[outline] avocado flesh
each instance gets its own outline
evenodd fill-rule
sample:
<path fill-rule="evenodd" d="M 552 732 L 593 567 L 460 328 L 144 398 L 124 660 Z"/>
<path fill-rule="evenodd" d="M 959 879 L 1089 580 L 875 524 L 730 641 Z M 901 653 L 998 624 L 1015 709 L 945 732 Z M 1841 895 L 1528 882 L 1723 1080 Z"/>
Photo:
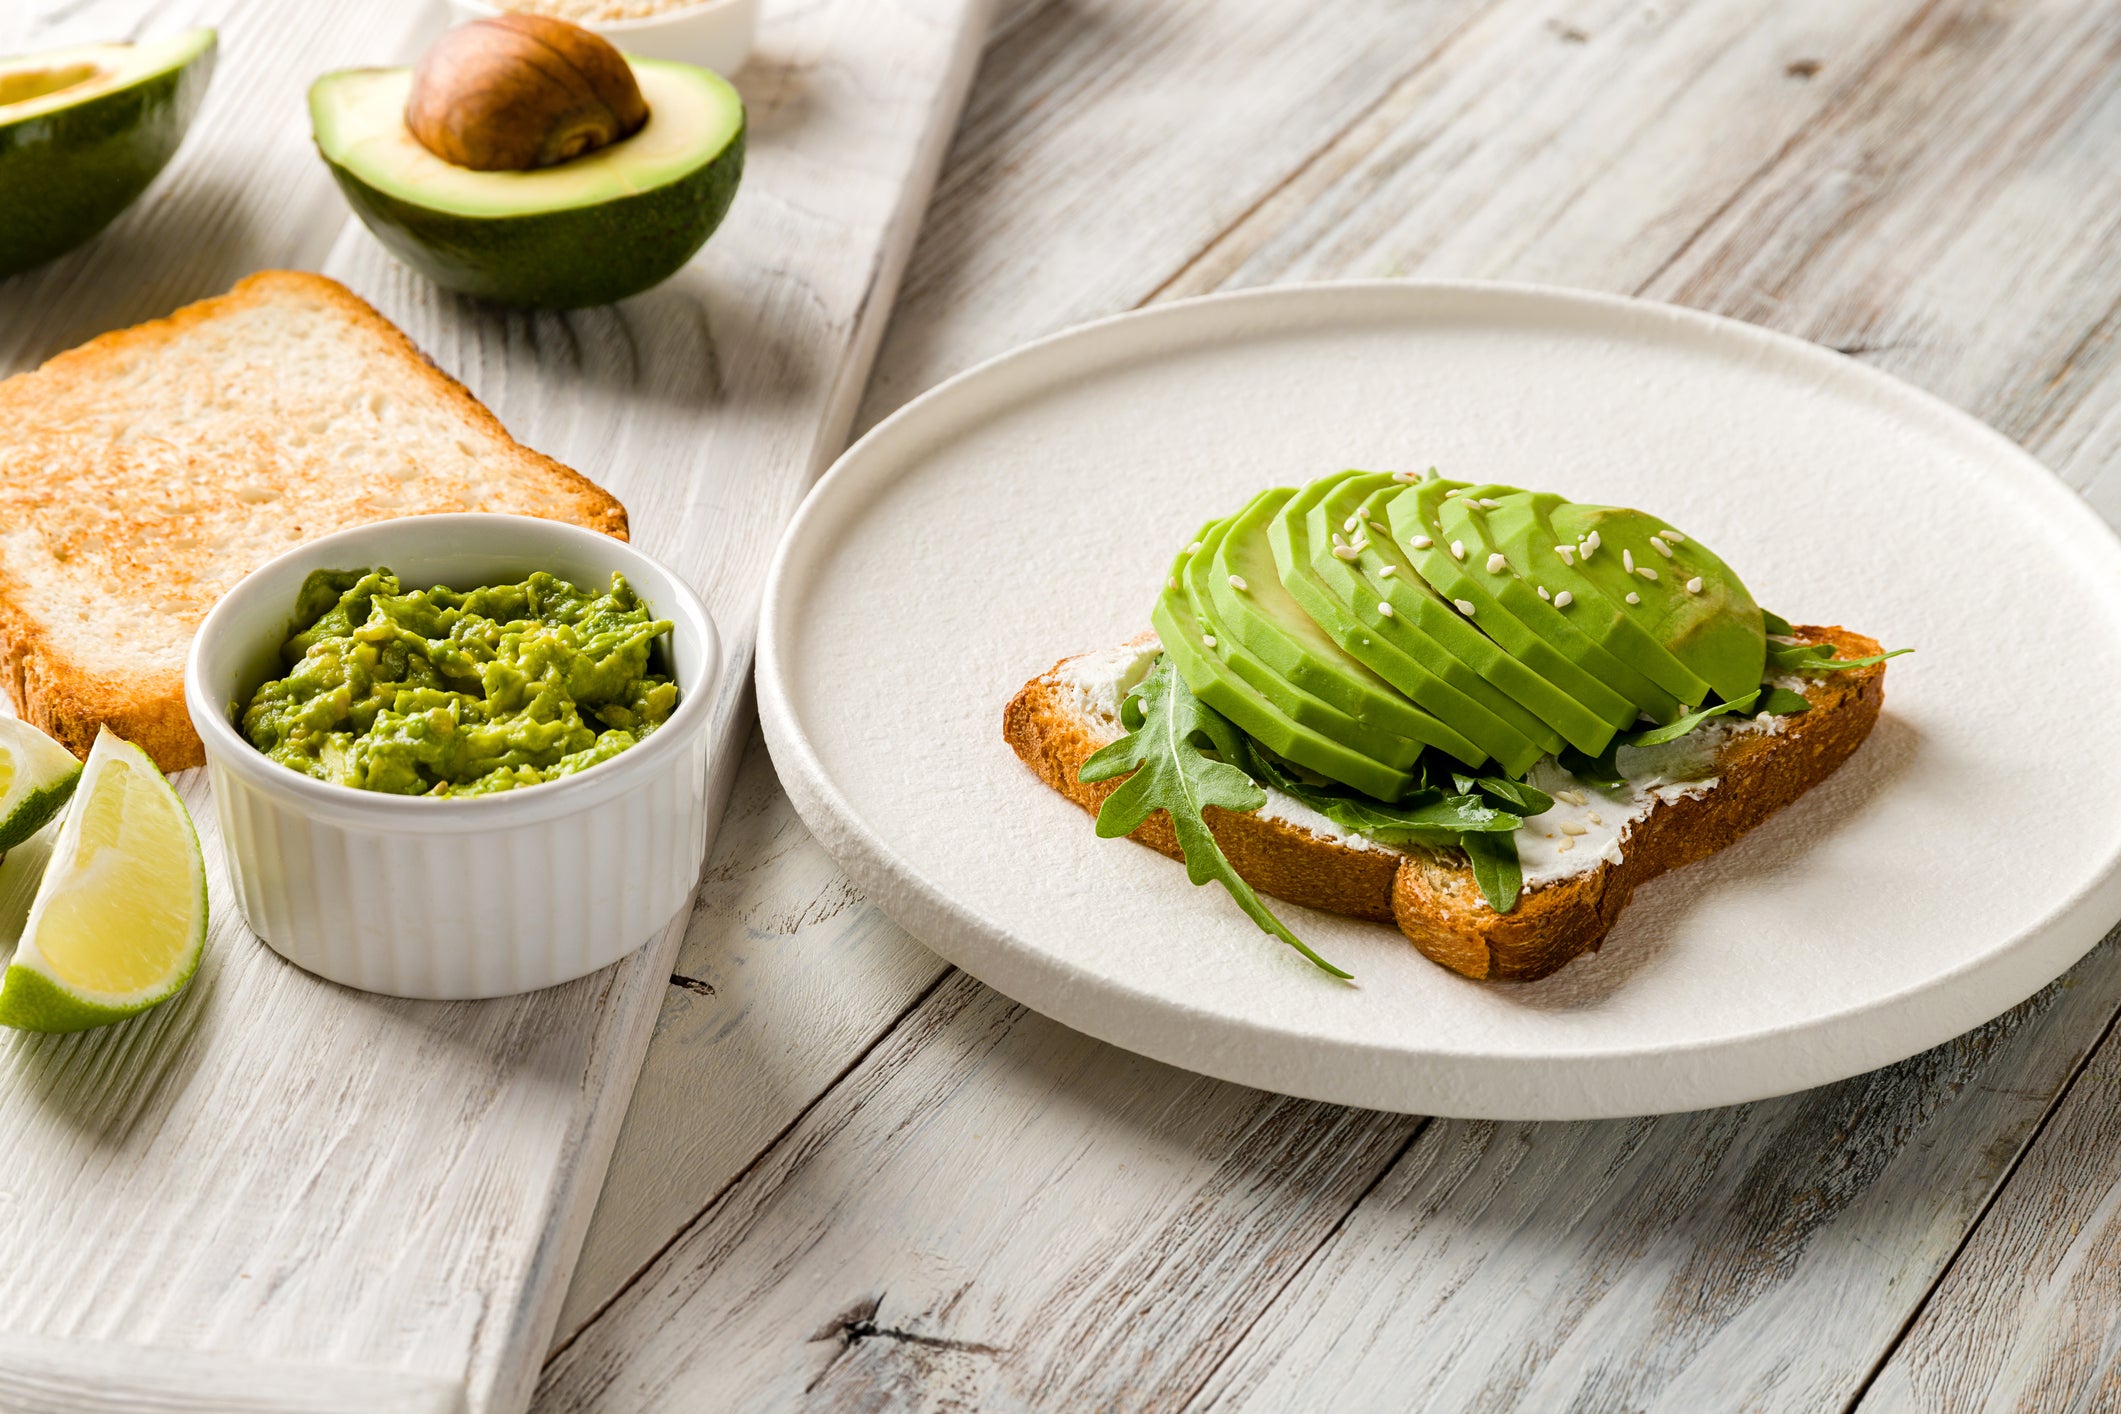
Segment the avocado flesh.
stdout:
<path fill-rule="evenodd" d="M 1643 714 L 1664 722 L 1679 714 L 1679 701 L 1581 630 L 1569 615 L 1538 595 L 1537 582 L 1521 577 L 1474 574 L 1472 566 L 1484 570 L 1487 556 L 1504 549 L 1491 535 L 1492 525 L 1459 525 L 1456 534 L 1445 528 L 1446 506 L 1471 487 L 1466 483 L 1434 479 L 1404 490 L 1385 509 L 1395 538 L 1423 579 L 1447 600 L 1464 599 L 1475 607 L 1473 623 L 1512 655 L 1552 681 L 1562 684 L 1617 732 Z M 1465 545 L 1464 559 L 1452 555 L 1448 547 L 1455 540 Z M 1415 549 L 1416 540 L 1430 539 L 1428 548 Z"/>
<path fill-rule="evenodd" d="M 1358 723 L 1364 735 L 1347 743 L 1398 769 L 1411 767 L 1422 746 L 1436 746 L 1473 767 L 1485 762 L 1488 754 L 1462 733 L 1406 699 L 1394 687 L 1350 655 L 1310 617 L 1282 583 L 1268 532 L 1275 515 L 1294 493 L 1285 487 L 1260 493 L 1223 527 L 1220 538 L 1203 552 L 1212 565 L 1198 576 L 1206 609 L 1205 614 L 1272 674 L 1274 681 L 1254 681 L 1271 698 L 1284 683 L 1337 708 Z"/>
<path fill-rule="evenodd" d="M 1380 612 L 1381 598 L 1332 551 L 1333 528 L 1344 525 L 1348 511 L 1330 523 L 1323 505 L 1360 497 L 1363 473 L 1349 472 L 1311 482 L 1284 503 L 1268 530 L 1282 582 L 1310 618 L 1351 655 L 1422 707 L 1478 745 L 1512 775 L 1521 774 L 1542 756 L 1560 749 L 1561 739 L 1517 705 L 1502 697 L 1419 629 Z"/>
<path fill-rule="evenodd" d="M 1260 744 L 1284 758 L 1382 800 L 1398 800 L 1413 783 L 1409 772 L 1392 769 L 1342 744 L 1341 739 L 1294 720 L 1237 673 L 1227 664 L 1233 645 L 1217 633 L 1213 649 L 1206 644 L 1196 601 L 1187 587 L 1196 577 L 1194 570 L 1208 561 L 1205 553 L 1181 553 L 1174 562 L 1171 579 L 1181 587 L 1164 589 L 1152 611 L 1151 621 L 1182 679 L 1197 698 L 1229 719 Z M 1197 539 L 1204 547 L 1225 522 L 1212 522 Z"/>
<path fill-rule="evenodd" d="M 1620 548 L 1601 545 L 1588 556 L 1579 552 L 1565 559 L 1554 547 L 1575 544 L 1573 537 L 1565 538 L 1552 521 L 1555 510 L 1570 503 L 1551 493 L 1530 493 L 1503 486 L 1470 490 L 1467 495 L 1486 494 L 1500 503 L 1488 516 L 1489 531 L 1518 573 L 1548 587 L 1554 594 L 1568 589 L 1574 600 L 1566 612 L 1573 623 L 1688 709 L 1701 704 L 1711 687 L 1647 632 L 1624 596 L 1638 592 L 1635 579 L 1622 568 Z M 1679 714 L 1677 707 L 1667 714 L 1649 713 L 1655 721 L 1664 722 Z"/>
<path fill-rule="evenodd" d="M 201 28 L 148 43 L 81 46 L 0 60 L 0 212 L 0 279 L 24 271 L 81 245 L 109 224 L 139 196 L 175 153 L 209 86 L 216 52 L 215 31 Z"/>
<path fill-rule="evenodd" d="M 1235 516 L 1206 528 L 1199 539 L 1200 552 L 1192 557 L 1180 581 L 1204 633 L 1217 637 L 1216 654 L 1237 675 L 1293 722 L 1318 732 L 1393 771 L 1408 771 L 1430 743 L 1424 738 L 1402 736 L 1345 710 L 1340 704 L 1292 680 L 1251 649 L 1243 634 L 1249 629 L 1257 643 L 1268 627 L 1254 620 L 1257 611 L 1245 601 L 1237 602 L 1235 614 L 1224 605 L 1234 597 L 1228 585 L 1223 555 L 1225 539 L 1236 520 Z M 1425 715 L 1412 708 L 1418 729 L 1426 730 Z M 1326 681 L 1314 667 L 1307 675 L 1310 680 Z"/>
<path fill-rule="evenodd" d="M 1529 651 L 1520 659 L 1459 614 L 1422 577 L 1390 533 L 1389 502 L 1406 489 L 1406 483 L 1387 473 L 1348 483 L 1319 507 L 1328 526 L 1342 525 L 1351 513 L 1371 524 L 1368 545 L 1354 561 L 1341 566 L 1371 594 L 1394 607 L 1392 618 L 1379 620 L 1379 629 L 1411 654 L 1418 647 L 1405 628 L 1418 628 L 1447 656 L 1548 727 L 1561 740 L 1594 756 L 1601 752 L 1619 726 L 1635 719 L 1637 708 L 1564 659 L 1549 643 L 1521 633 Z M 1329 548 L 1317 562 L 1324 577 L 1333 574 L 1326 558 L 1339 562 Z M 1598 701 L 1597 711 L 1570 690 L 1573 686 Z"/>
<path fill-rule="evenodd" d="M 416 141 L 402 120 L 413 77 L 411 69 L 347 70 L 322 76 L 309 90 L 311 117 L 318 149 L 362 222 L 399 258 L 446 288 L 505 304 L 558 308 L 610 302 L 649 288 L 682 267 L 716 229 L 734 197 L 743 166 L 747 122 L 740 97 L 727 81 L 703 67 L 627 58 L 651 113 L 641 130 L 619 142 L 556 166 L 526 172 L 480 171 L 449 164 Z"/>
<path fill-rule="evenodd" d="M 1765 668 L 1765 633 L 1761 612 L 1742 582 L 1719 558 L 1689 537 L 1661 540 L 1670 527 L 1661 520 L 1635 510 L 1569 502 L 1553 508 L 1551 523 L 1560 536 L 1577 541 L 1596 530 L 1601 547 L 1589 562 L 1578 560 L 1585 573 L 1600 579 L 1608 594 L 1635 592 L 1641 603 L 1630 607 L 1629 617 L 1727 702 L 1758 689 Z M 1632 558 L 1637 571 L 1629 572 L 1623 550 Z M 1651 537 L 1659 537 L 1669 554 L 1658 550 Z M 1701 588 L 1690 592 L 1686 586 L 1698 578 Z"/>

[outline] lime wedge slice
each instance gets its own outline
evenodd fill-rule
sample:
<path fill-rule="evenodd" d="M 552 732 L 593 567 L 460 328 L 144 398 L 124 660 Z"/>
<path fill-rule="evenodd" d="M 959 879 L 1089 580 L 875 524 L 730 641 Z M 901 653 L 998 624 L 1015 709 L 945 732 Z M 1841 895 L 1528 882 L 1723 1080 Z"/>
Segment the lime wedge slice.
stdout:
<path fill-rule="evenodd" d="M 81 762 L 46 734 L 14 717 L 0 717 L 0 853 L 14 848 L 42 828 L 70 798 L 82 771 Z"/>
<path fill-rule="evenodd" d="M 146 753 L 104 731 L 82 769 L 76 801 L 58 833 L 18 945 L 0 986 L 0 1024 L 36 1031 L 65 1032 L 103 1025 L 136 1015 L 182 991 L 196 970 L 203 948 L 207 911 L 204 864 L 190 815 Z"/>

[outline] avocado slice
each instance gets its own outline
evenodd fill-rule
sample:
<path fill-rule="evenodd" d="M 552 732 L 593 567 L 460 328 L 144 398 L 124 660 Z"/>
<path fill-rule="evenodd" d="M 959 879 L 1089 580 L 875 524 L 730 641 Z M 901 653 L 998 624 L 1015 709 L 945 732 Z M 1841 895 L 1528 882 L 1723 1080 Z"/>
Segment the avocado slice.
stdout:
<path fill-rule="evenodd" d="M 1510 654 L 1590 708 L 1615 731 L 1645 714 L 1662 723 L 1679 715 L 1679 700 L 1601 645 L 1537 590 L 1543 586 L 1522 574 L 1490 574 L 1485 569 L 1492 555 L 1505 549 L 1490 535 L 1491 525 L 1455 521 L 1456 532 L 1445 530 L 1445 506 L 1473 489 L 1468 483 L 1434 478 L 1401 491 L 1384 507 L 1394 538 L 1420 576 L 1446 600 L 1472 605 L 1471 621 Z M 1452 553 L 1454 542 L 1464 553 Z"/>
<path fill-rule="evenodd" d="M 1708 682 L 1690 670 L 1639 622 L 1639 604 L 1628 604 L 1627 595 L 1638 594 L 1634 579 L 1623 568 L 1620 549 L 1586 537 L 1581 543 L 1555 526 L 1554 515 L 1571 504 L 1556 494 L 1524 492 L 1500 485 L 1470 488 L 1461 499 L 1471 508 L 1442 508 L 1446 530 L 1460 534 L 1469 515 L 1484 515 L 1489 536 L 1500 546 L 1515 573 L 1548 589 L 1557 597 L 1566 591 L 1571 597 L 1565 612 L 1572 623 L 1688 708 L 1700 705 L 1711 689 Z M 1657 721 L 1668 721 L 1679 713 L 1649 713 Z M 1492 509 L 1481 509 L 1481 497 L 1496 502 Z"/>
<path fill-rule="evenodd" d="M 1333 553 L 1332 531 L 1322 505 L 1356 482 L 1358 498 L 1363 472 L 1346 472 L 1311 482 L 1286 500 L 1268 528 L 1280 580 L 1307 615 L 1349 654 L 1441 721 L 1447 722 L 1488 753 L 1511 775 L 1521 774 L 1542 756 L 1561 749 L 1561 738 L 1523 709 L 1494 691 L 1414 625 L 1398 626 L 1395 611 L 1384 612 L 1385 601 L 1345 571 L 1346 560 Z M 1358 524 L 1353 533 L 1357 544 L 1368 543 Z M 1401 635 L 1387 636 L 1386 627 L 1401 627 Z"/>
<path fill-rule="evenodd" d="M 1590 558 L 1578 557 L 1578 568 L 1601 584 L 1608 597 L 1636 595 L 1628 615 L 1692 672 L 1709 683 L 1719 697 L 1728 702 L 1758 689 L 1765 668 L 1765 631 L 1761 612 L 1744 585 L 1719 557 L 1662 520 L 1635 510 L 1570 502 L 1555 507 L 1550 520 L 1560 538 L 1580 542 L 1596 531 L 1602 548 Z"/>
<path fill-rule="evenodd" d="M 1206 546 L 1218 538 L 1225 522 L 1211 522 L 1195 541 L 1203 550 L 1181 552 L 1174 562 L 1171 576 L 1152 611 L 1151 621 L 1182 679 L 1198 698 L 1229 719 L 1253 739 L 1284 758 L 1382 800 L 1395 801 L 1406 794 L 1413 781 L 1410 772 L 1391 768 L 1342 744 L 1342 739 L 1292 719 L 1227 664 L 1234 645 L 1222 636 L 1205 632 L 1187 587 L 1196 566 L 1207 563 Z"/>
<path fill-rule="evenodd" d="M 1393 767 L 1410 767 L 1422 746 L 1438 747 L 1471 767 L 1485 763 L 1489 754 L 1457 729 L 1419 707 L 1343 649 L 1305 611 L 1282 583 L 1268 532 L 1276 514 L 1295 492 L 1286 487 L 1263 491 L 1228 521 L 1213 543 L 1203 542 L 1203 565 L 1195 570 L 1196 603 L 1218 637 L 1229 637 L 1270 674 L 1266 680 L 1254 678 L 1254 685 L 1275 700 L 1285 684 L 1335 707 L 1357 723 L 1361 736 L 1339 738 Z M 1414 746 L 1414 753 L 1399 759 L 1400 742 Z"/>
<path fill-rule="evenodd" d="M 1232 517 L 1206 527 L 1196 542 L 1198 553 L 1189 546 L 1187 566 L 1178 579 L 1202 634 L 1216 638 L 1212 646 L 1221 662 L 1291 721 L 1316 732 L 1395 772 L 1410 770 L 1428 744 L 1427 740 L 1403 736 L 1355 716 L 1328 699 L 1281 674 L 1248 647 L 1242 629 L 1216 601 L 1215 589 L 1226 588 L 1226 574 L 1217 570 L 1225 536 L 1236 519 Z"/>
<path fill-rule="evenodd" d="M 76 248 L 104 228 L 139 196 L 175 153 L 208 88 L 216 54 L 216 32 L 196 29 L 153 42 L 80 46 L 0 59 L 0 212 L 0 278 L 14 275 Z"/>
<path fill-rule="evenodd" d="M 1345 582 L 1348 592 L 1364 596 L 1371 605 L 1390 603 L 1393 615 L 1368 618 L 1372 627 L 1410 654 L 1425 655 L 1439 673 L 1459 683 L 1458 672 L 1474 674 L 1481 688 L 1520 706 L 1567 743 L 1594 756 L 1601 753 L 1619 725 L 1635 719 L 1636 707 L 1564 660 L 1544 641 L 1533 639 L 1533 660 L 1562 670 L 1556 675 L 1582 687 L 1597 703 L 1596 710 L 1476 628 L 1426 582 L 1391 536 L 1388 505 L 1410 482 L 1401 474 L 1373 473 L 1345 481 L 1312 514 L 1314 562 L 1328 583 Z M 1359 554 L 1344 559 L 1328 541 L 1333 527 L 1344 527 L 1349 517 L 1370 528 Z M 1468 694 L 1489 701 L 1482 691 L 1467 687 Z"/>
<path fill-rule="evenodd" d="M 446 162 L 416 141 L 403 120 L 414 72 L 409 68 L 346 70 L 325 75 L 310 87 L 309 104 L 317 147 L 357 215 L 395 256 L 446 288 L 504 304 L 552 309 L 602 304 L 641 292 L 680 269 L 717 228 L 734 198 L 745 158 L 746 114 L 735 88 L 708 68 L 627 57 L 649 110 L 648 122 L 630 137 L 564 163 L 527 172 L 475 170 Z"/>

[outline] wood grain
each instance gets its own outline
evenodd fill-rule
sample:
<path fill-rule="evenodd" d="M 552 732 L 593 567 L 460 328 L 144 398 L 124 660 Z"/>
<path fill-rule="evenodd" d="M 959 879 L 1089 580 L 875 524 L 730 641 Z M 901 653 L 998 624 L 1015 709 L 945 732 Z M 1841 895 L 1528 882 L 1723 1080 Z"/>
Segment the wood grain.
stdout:
<path fill-rule="evenodd" d="M 683 927 L 603 973 L 520 1000 L 447 1006 L 361 997 L 295 971 L 258 945 L 233 916 L 202 778 L 178 782 L 201 826 L 215 908 L 207 961 L 186 997 L 135 1023 L 77 1037 L 0 1039 L 0 1129 L 12 1175 L 0 1213 L 0 1329 L 18 1338 L 147 1347 L 300 1367 L 370 1370 L 456 1389 L 472 1410 L 520 1408 L 550 1336 Z M 714 714 L 724 792 L 741 749 L 757 585 L 779 528 L 810 479 L 841 443 L 979 44 L 980 0 L 823 0 L 778 14 L 741 82 L 752 122 L 747 180 L 729 219 L 700 260 L 663 288 L 618 307 L 563 316 L 501 314 L 440 295 L 395 265 L 345 214 L 311 150 L 299 95 L 321 70 L 406 56 L 435 14 L 424 4 L 324 8 L 205 0 L 163 8 L 50 6 L 27 43 L 117 23 L 207 20 L 223 26 L 224 60 L 206 110 L 172 169 L 105 238 L 0 290 L 0 354 L 17 364 L 223 285 L 252 265 L 316 262 L 370 297 L 528 441 L 586 471 L 628 502 L 636 543 L 668 560 L 709 598 L 729 656 Z"/>
<path fill-rule="evenodd" d="M 662 1256 L 651 1273 L 553 1361 L 538 1406 L 546 1410 L 925 1406 L 1087 1408 L 1146 1405 L 1204 1379 L 1211 1358 L 1398 1151 L 1418 1121 L 1271 1096 L 1187 1075 L 1082 1038 L 1021 1009 L 964 976 L 954 974 Z M 1210 1304 L 1191 1299 L 1204 1283 L 1217 1294 Z"/>
<path fill-rule="evenodd" d="M 1165 203 L 1166 170 L 1063 100 L 1062 75 L 1109 71 L 1102 42 L 1034 9 L 996 46 L 1038 47 L 1036 72 L 976 96 L 861 418 L 869 423 L 930 380 L 1070 318 L 1234 284 L 1389 273 L 1543 279 L 1677 298 L 1823 340 L 1956 399 L 2026 440 L 2107 509 L 2117 401 L 2107 362 L 2117 280 L 2111 147 L 2117 62 L 2111 9 L 2054 3 L 1576 3 L 1504 3 L 1410 7 L 1376 44 L 1396 56 L 1294 166 L 1238 165 L 1208 141 L 1193 153 L 1212 179 Z M 1226 1318 L 1290 1272 L 1285 1251 L 1223 1242 L 1165 1257 L 1167 1322 L 1118 1357 L 1093 1343 L 1058 1377 L 1037 1337 L 1023 1351 L 1010 1312 L 1042 1303 L 1065 1313 L 1085 1278 L 1014 1248 L 997 1187 L 1027 1204 L 1071 1203 L 1080 1226 L 1162 1202 L 1215 1152 L 1190 1135 L 1147 1148 L 1137 1126 L 1108 1121 L 1135 1154 L 1125 1186 L 1019 1177 L 1042 1140 L 997 1121 L 974 1137 L 953 1126 L 955 1108 L 994 1114 L 992 1086 L 971 1082 L 946 1108 L 894 1091 L 863 1094 L 862 1106 L 914 1135 L 888 1162 L 958 1177 L 955 1203 L 870 1189 L 864 1161 L 798 1147 L 866 1142 L 810 1127 L 848 1102 L 870 1061 L 824 1099 L 553 1363 L 541 1408 L 680 1406 L 728 1373 L 747 1405 L 797 1405 L 817 1370 L 788 1341 L 858 1273 L 886 1299 L 840 1325 L 866 1360 L 848 1402 L 914 1407 L 1098 1399 L 1097 1365 L 1151 1358 L 1130 1408 L 1206 1402 L 1271 1407 L 1820 1407 L 1860 1392 L 2115 1013 L 2121 982 L 2111 942 L 2053 988 L 1988 1028 L 1879 1074 L 1761 1106 L 1605 1126 L 1432 1126 L 1335 1230 L 1316 1209 L 1345 1190 L 1304 1194 L 1301 1232 L 1327 1235 L 1250 1328 Z M 1236 1103 L 1206 1083 L 1168 1071 L 1093 1097 L 1112 1110 Z M 1078 221 L 1070 184 L 1084 170 L 1131 216 L 1118 230 Z M 1175 50 L 1161 75 L 1113 78 L 1106 108 L 1127 108 L 1126 84 L 1188 86 L 1209 57 Z M 1115 1063 L 1101 1045 L 1073 1036 L 1045 1064 L 1060 1076 Z M 800 1195 L 747 1204 L 759 1175 L 802 1163 Z M 1192 251 L 1201 201 L 1230 221 Z M 1175 1342 L 1192 1352 L 1183 1370 L 1142 1353 Z M 782 1263 L 739 1230 L 803 1249 Z M 898 1054 L 927 1005 L 871 1055 Z M 1201 1219 L 1211 1233 L 1238 1219 L 1219 1208 Z M 747 1314 L 762 1299 L 788 1326 Z M 1030 1106 L 1013 1081 L 1007 1115 Z"/>

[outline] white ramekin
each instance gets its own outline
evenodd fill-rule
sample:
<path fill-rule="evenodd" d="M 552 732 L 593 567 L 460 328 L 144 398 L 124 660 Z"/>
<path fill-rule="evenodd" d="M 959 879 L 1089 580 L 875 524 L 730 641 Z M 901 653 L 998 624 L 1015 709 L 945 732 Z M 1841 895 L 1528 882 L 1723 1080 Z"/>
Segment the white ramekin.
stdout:
<path fill-rule="evenodd" d="M 374 523 L 303 544 L 250 573 L 207 615 L 194 640 L 186 671 L 187 710 L 204 746 L 228 867 L 245 920 L 276 952 L 309 971 L 361 990 L 428 999 L 490 998 L 552 985 L 596 971 L 647 941 L 688 903 L 705 851 L 709 700 L 719 668 L 718 638 L 704 604 L 678 576 L 619 540 L 566 523 L 507 515 L 437 514 Z M 539 569 L 588 587 L 621 572 L 655 614 L 675 624 L 664 647 L 681 699 L 669 721 L 642 743 L 577 775 L 543 785 L 459 800 L 389 796 L 321 782 L 276 763 L 250 745 L 232 723 L 259 685 L 283 671 L 278 651 L 291 632 L 298 590 L 311 571 L 391 568 L 407 586 L 471 587 L 519 581 Z"/>
<path fill-rule="evenodd" d="M 727 76 L 739 70 L 753 51 L 762 0 L 701 0 L 657 15 L 621 20 L 577 22 L 606 39 L 620 51 L 648 59 L 688 63 L 705 67 Z M 460 23 L 505 13 L 502 7 L 480 0 L 449 0 L 453 21 Z"/>

